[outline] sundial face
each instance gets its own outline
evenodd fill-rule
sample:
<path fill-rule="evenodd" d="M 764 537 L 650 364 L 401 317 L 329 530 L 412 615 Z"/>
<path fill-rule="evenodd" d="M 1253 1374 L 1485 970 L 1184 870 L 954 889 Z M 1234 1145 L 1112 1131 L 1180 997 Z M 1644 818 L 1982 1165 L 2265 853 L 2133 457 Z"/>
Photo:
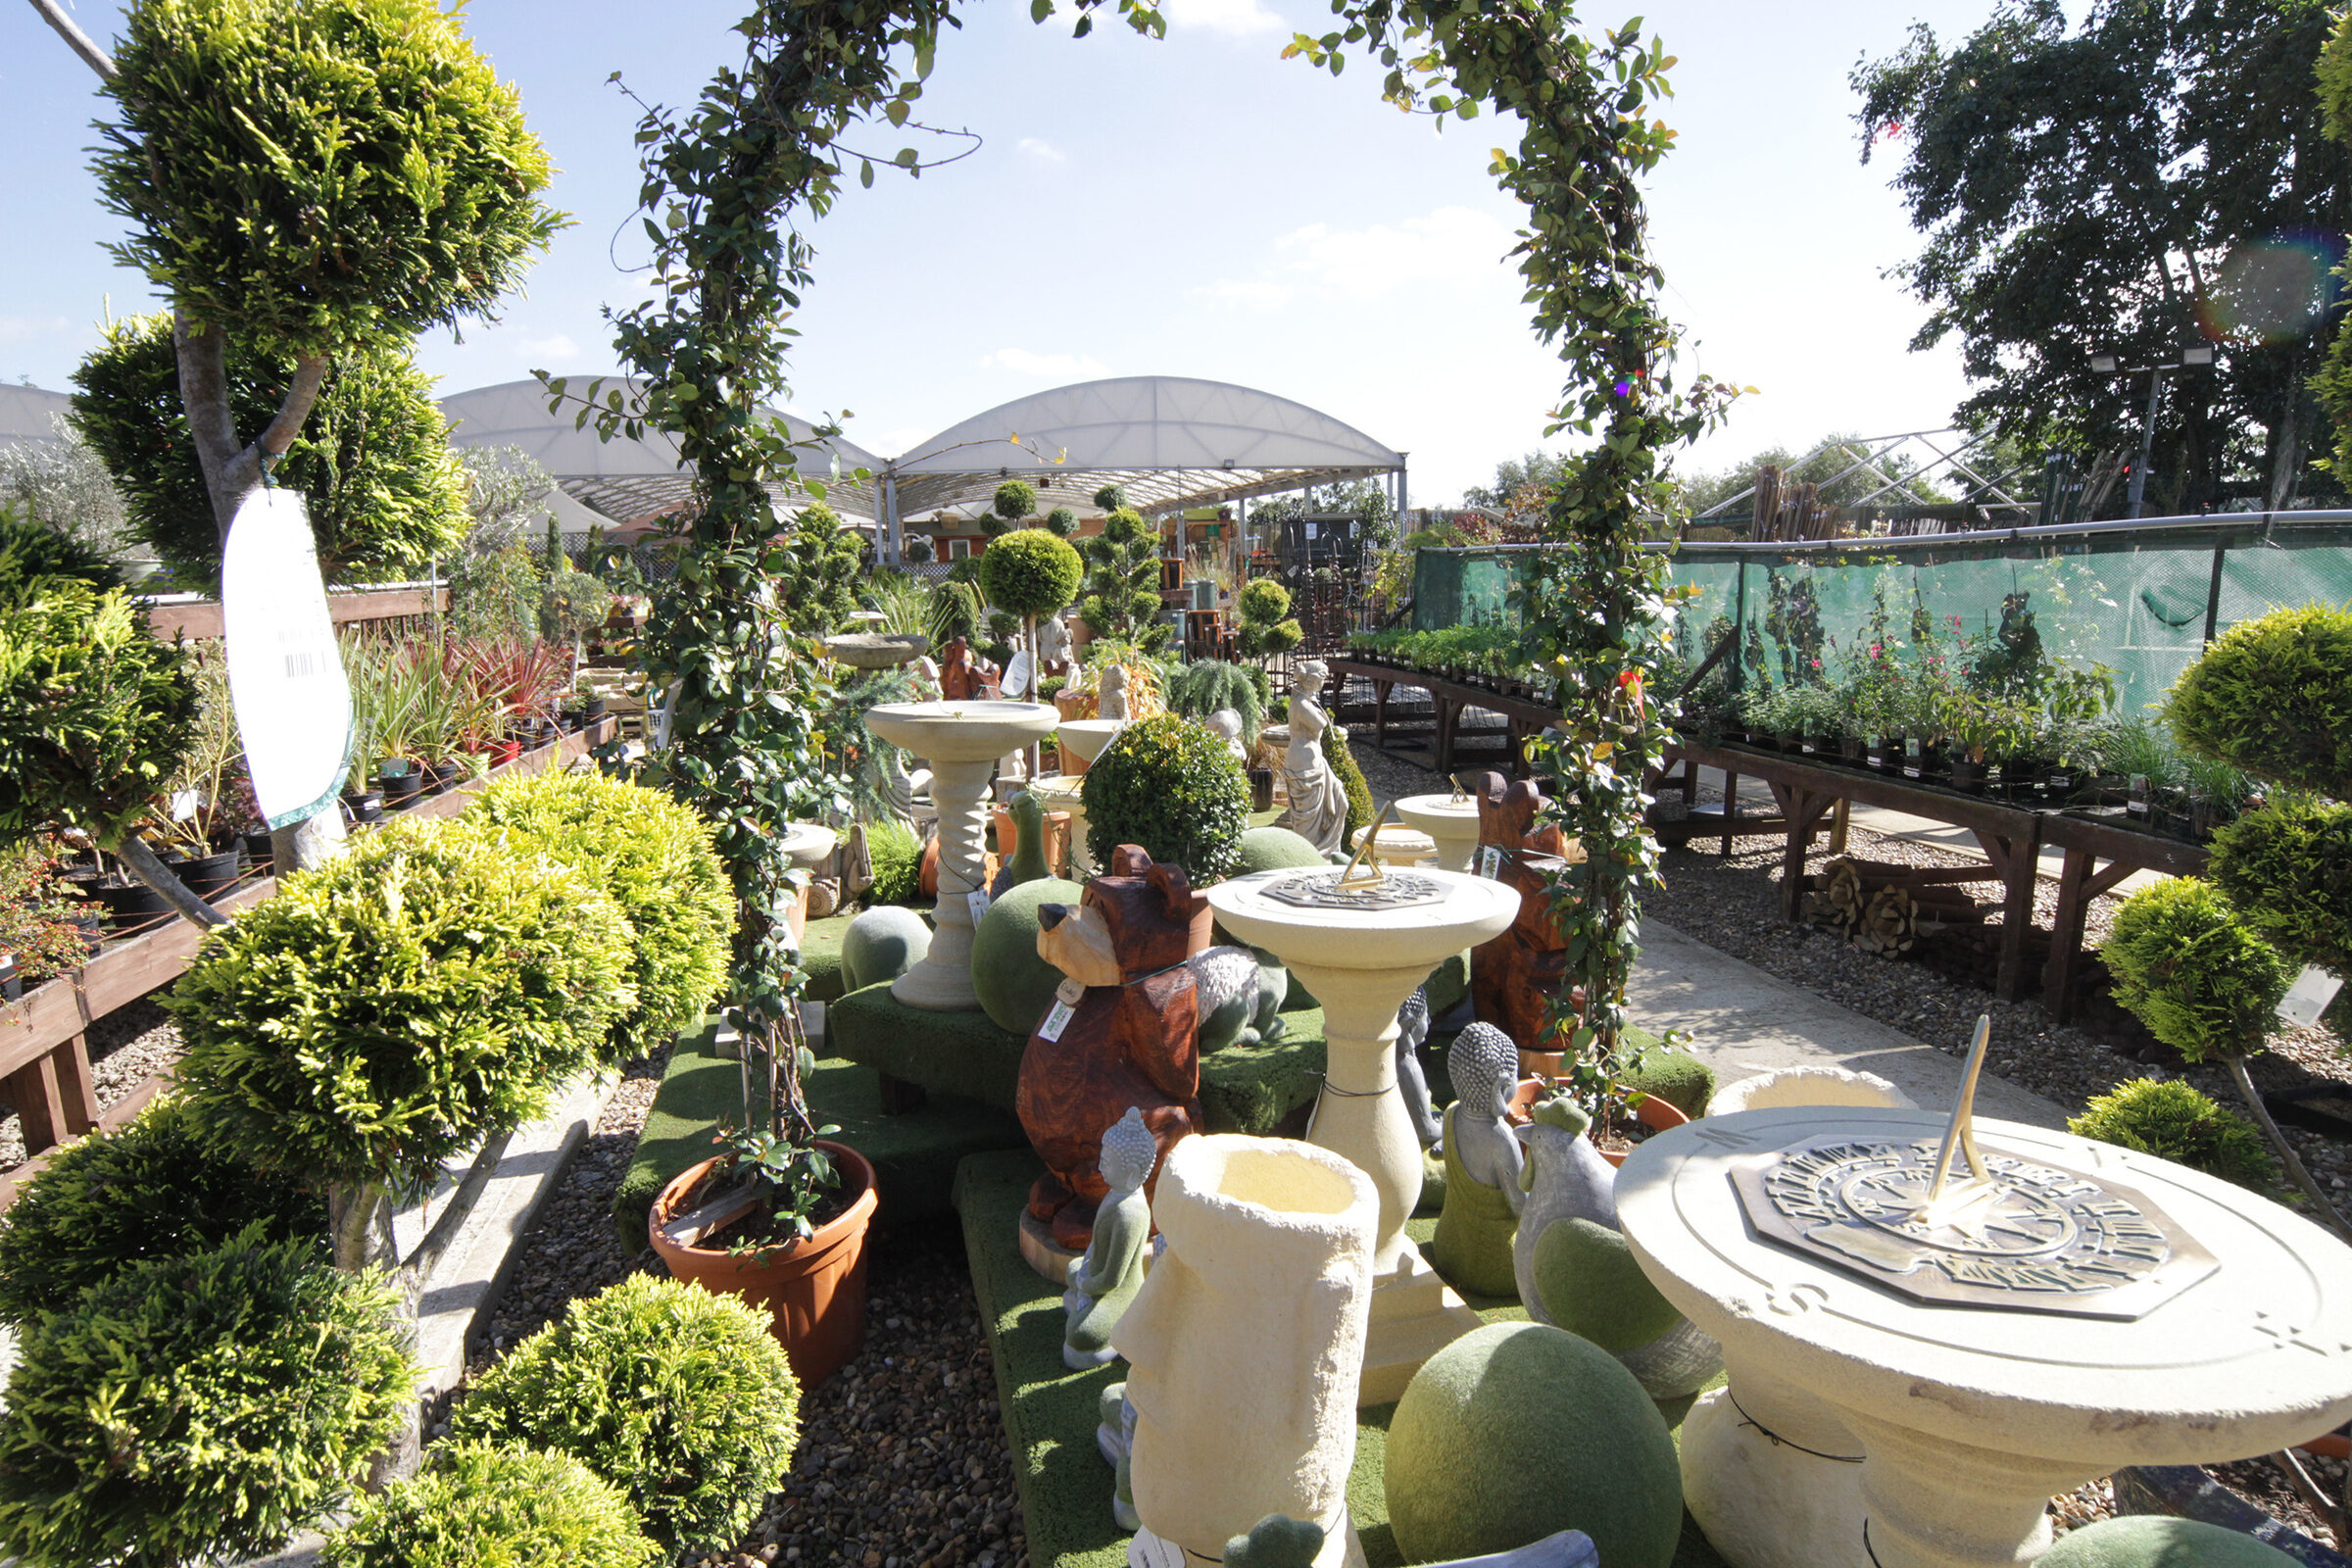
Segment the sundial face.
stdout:
<path fill-rule="evenodd" d="M 1922 1301 L 2125 1320 L 2135 1319 L 2215 1271 L 2215 1259 L 2140 1193 L 2087 1176 L 1989 1150 L 1977 1155 L 1981 1168 L 1945 1188 L 1932 1204 L 1939 1141 L 1832 1138 L 1795 1145 L 1738 1167 L 1732 1177 L 1749 1221 L 1764 1238 Z"/>
<path fill-rule="evenodd" d="M 1395 870 L 1359 886 L 1342 885 L 1347 872 L 1339 868 L 1330 871 L 1310 872 L 1269 884 L 1260 890 L 1263 898 L 1300 907 L 1342 910 L 1373 911 L 1442 903 L 1447 895 L 1443 885 L 1428 877 Z"/>

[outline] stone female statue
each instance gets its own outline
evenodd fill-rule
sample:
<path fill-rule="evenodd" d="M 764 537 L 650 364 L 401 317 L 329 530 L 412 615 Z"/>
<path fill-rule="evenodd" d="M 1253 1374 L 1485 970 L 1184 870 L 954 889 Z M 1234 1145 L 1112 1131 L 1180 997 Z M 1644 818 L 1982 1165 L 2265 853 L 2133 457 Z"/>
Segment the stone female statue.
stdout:
<path fill-rule="evenodd" d="M 1063 1360 L 1071 1370 L 1087 1370 L 1118 1358 L 1108 1337 L 1143 1281 L 1142 1261 L 1152 1224 L 1145 1189 L 1158 1157 L 1157 1145 L 1139 1108 L 1131 1106 L 1102 1136 L 1099 1167 L 1109 1192 L 1096 1210 L 1093 1234 L 1085 1253 L 1073 1264 L 1063 1301 L 1066 1318 Z"/>
<path fill-rule="evenodd" d="M 1344 849 L 1348 806 L 1346 789 L 1325 756 L 1322 737 L 1330 719 L 1315 700 L 1329 676 L 1326 664 L 1310 660 L 1299 666 L 1288 708 L 1288 747 L 1285 759 L 1285 776 L 1290 806 L 1277 824 L 1299 834 L 1327 856 Z M 1344 745 L 1344 734 L 1333 738 Z"/>
<path fill-rule="evenodd" d="M 1514 1296 L 1513 1242 L 1522 1196 L 1522 1148 L 1507 1121 L 1507 1105 L 1517 1080 L 1518 1053 L 1508 1036 L 1491 1025 L 1474 1022 L 1455 1039 L 1446 1061 L 1458 1101 L 1444 1115 L 1443 1154 L 1446 1176 L 1444 1204 L 1432 1243 L 1432 1260 L 1459 1288 L 1495 1298 Z"/>

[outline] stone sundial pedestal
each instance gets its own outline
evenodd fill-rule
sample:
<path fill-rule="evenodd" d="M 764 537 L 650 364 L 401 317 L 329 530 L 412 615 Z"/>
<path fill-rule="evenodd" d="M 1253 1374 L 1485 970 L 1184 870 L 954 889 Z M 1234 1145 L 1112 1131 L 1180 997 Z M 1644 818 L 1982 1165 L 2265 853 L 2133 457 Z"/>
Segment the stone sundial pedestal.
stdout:
<path fill-rule="evenodd" d="M 1730 1380 L 1685 1422 L 1686 1500 L 1733 1568 L 2018 1568 L 2050 1544 L 2046 1499 L 2126 1465 L 2194 1465 L 2262 1455 L 2324 1432 L 2352 1415 L 2352 1250 L 2278 1203 L 2154 1156 L 2016 1123 L 1972 1120 L 1965 1099 L 1954 1113 L 1831 1105 L 1763 1109 L 1705 1119 L 1650 1138 L 1628 1158 L 1614 1190 L 1623 1230 L 1647 1276 L 1698 1328 L 1722 1342 Z"/>
<path fill-rule="evenodd" d="M 1446 870 L 1470 872 L 1479 840 L 1480 820 L 1476 797 L 1457 793 L 1434 793 L 1400 798 L 1395 804 L 1396 811 L 1408 826 L 1428 836 L 1435 844 L 1438 867 Z"/>
<path fill-rule="evenodd" d="M 915 753 L 932 765 L 931 792 L 939 822 L 939 892 L 930 950 L 925 958 L 893 984 L 892 997 L 908 1006 L 937 1011 L 970 1010 L 979 1005 L 969 971 L 974 922 L 970 895 L 984 890 L 986 801 L 991 774 L 998 758 L 1054 730 L 1058 714 L 1050 705 L 978 700 L 878 705 L 866 710 L 867 729 L 885 741 Z"/>
<path fill-rule="evenodd" d="M 1370 1324 L 1359 1397 L 1367 1405 L 1396 1400 L 1427 1357 L 1482 1321 L 1429 1266 L 1403 1230 L 1422 1188 L 1422 1150 L 1398 1091 L 1394 1053 L 1398 1007 L 1439 962 L 1502 931 L 1517 912 L 1519 894 L 1503 884 L 1427 867 L 1390 874 L 1360 892 L 1341 888 L 1341 870 L 1274 870 L 1240 877 L 1205 890 L 1218 920 L 1237 940 L 1271 951 L 1324 1005 L 1327 1034 L 1326 1078 L 1307 1131 L 1307 1141 L 1345 1156 L 1370 1177 L 1380 1200 Z"/>

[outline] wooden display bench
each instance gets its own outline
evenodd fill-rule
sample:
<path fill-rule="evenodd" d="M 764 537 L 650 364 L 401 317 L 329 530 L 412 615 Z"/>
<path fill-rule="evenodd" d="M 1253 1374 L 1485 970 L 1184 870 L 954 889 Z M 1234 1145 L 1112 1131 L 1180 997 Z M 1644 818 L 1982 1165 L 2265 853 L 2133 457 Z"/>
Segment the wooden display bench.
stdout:
<path fill-rule="evenodd" d="M 1388 710 L 1392 689 L 1398 686 L 1428 690 L 1435 710 L 1435 769 L 1443 776 L 1454 770 L 1455 730 L 1463 713 L 1471 708 L 1493 712 L 1506 720 L 1507 741 L 1504 768 L 1512 777 L 1525 776 L 1524 741 L 1558 722 L 1559 710 L 1535 698 L 1531 687 L 1519 693 L 1440 675 L 1418 669 L 1334 656 L 1325 662 L 1335 678 L 1359 677 L 1374 686 L 1374 746 L 1386 750 L 1390 722 Z"/>
<path fill-rule="evenodd" d="M 193 957 L 203 933 L 189 921 L 176 915 L 141 933 L 111 942 L 81 966 L 31 989 L 19 1001 L 0 1006 L 0 1102 L 17 1111 L 28 1158 L 0 1176 L 0 1212 L 6 1209 L 63 1141 L 94 1131 L 112 1130 L 136 1115 L 165 1084 L 162 1076 L 151 1076 L 103 1112 L 98 1107 L 87 1046 L 87 1030 L 101 1019 L 176 980 Z M 462 809 L 491 779 L 526 775 L 568 763 L 616 733 L 617 721 L 608 718 L 516 759 L 480 780 L 469 780 L 388 816 L 386 820 L 448 816 Z M 232 916 L 275 893 L 275 877 L 263 873 L 215 899 L 216 907 Z"/>

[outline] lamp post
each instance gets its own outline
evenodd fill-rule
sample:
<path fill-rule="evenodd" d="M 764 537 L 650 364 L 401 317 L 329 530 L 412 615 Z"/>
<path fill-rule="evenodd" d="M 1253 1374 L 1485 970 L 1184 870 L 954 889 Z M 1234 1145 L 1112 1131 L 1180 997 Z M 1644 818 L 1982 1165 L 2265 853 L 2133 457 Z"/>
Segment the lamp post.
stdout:
<path fill-rule="evenodd" d="M 2119 370 L 2119 362 L 2114 355 L 2093 355 L 2089 363 L 2094 373 L 2134 375 L 2149 373 L 2150 383 L 2143 424 L 2141 452 L 2133 469 L 2128 492 L 2127 517 L 2137 520 L 2142 514 L 2147 470 L 2152 457 L 2153 428 L 2163 372 L 2194 367 L 2209 368 L 2214 364 L 2214 350 L 2208 346 L 2184 349 L 2180 362 Z"/>

